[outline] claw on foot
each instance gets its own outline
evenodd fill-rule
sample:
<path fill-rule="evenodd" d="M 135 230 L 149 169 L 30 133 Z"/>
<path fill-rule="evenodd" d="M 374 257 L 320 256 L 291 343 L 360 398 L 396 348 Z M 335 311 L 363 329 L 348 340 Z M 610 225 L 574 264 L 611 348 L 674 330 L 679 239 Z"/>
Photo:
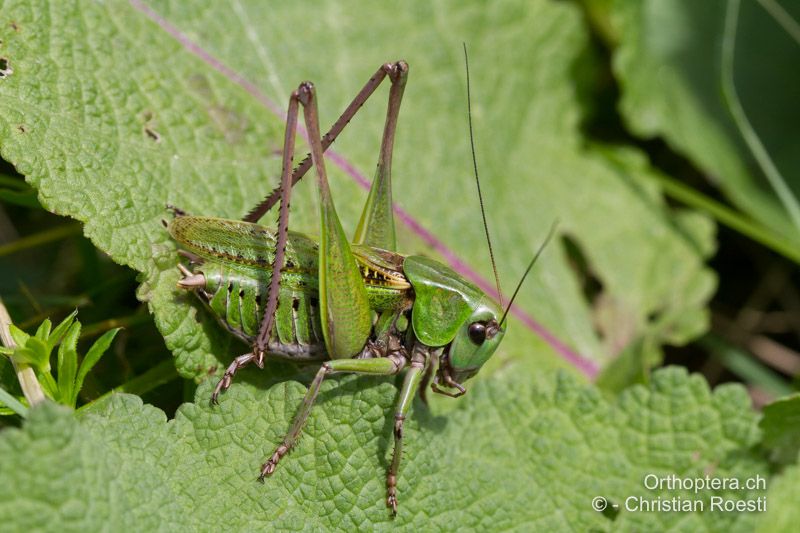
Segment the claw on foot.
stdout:
<path fill-rule="evenodd" d="M 247 353 L 234 359 L 234 361 L 229 365 L 224 374 L 217 384 L 212 394 L 211 401 L 212 404 L 218 404 L 217 400 L 220 393 L 226 390 L 231 386 L 233 377 L 239 369 L 243 368 L 253 360 L 255 356 L 251 353 Z"/>
<path fill-rule="evenodd" d="M 387 505 L 391 510 L 393 516 L 396 516 L 398 503 L 397 496 L 396 483 L 397 479 L 395 475 L 389 474 L 387 477 Z"/>
<path fill-rule="evenodd" d="M 289 447 L 282 443 L 275 451 L 268 461 L 263 464 L 258 479 L 259 481 L 263 482 L 265 477 L 272 475 L 274 472 L 280 459 L 289 451 Z"/>
<path fill-rule="evenodd" d="M 276 468 L 277 464 L 271 458 L 262 466 L 258 480 L 263 483 L 265 478 L 272 475 Z"/>
<path fill-rule="evenodd" d="M 211 396 L 211 401 L 212 405 L 219 405 L 218 398 L 220 393 L 226 390 L 230 387 L 231 383 L 231 379 L 232 375 L 226 372 L 224 376 L 220 379 L 215 388 Z"/>

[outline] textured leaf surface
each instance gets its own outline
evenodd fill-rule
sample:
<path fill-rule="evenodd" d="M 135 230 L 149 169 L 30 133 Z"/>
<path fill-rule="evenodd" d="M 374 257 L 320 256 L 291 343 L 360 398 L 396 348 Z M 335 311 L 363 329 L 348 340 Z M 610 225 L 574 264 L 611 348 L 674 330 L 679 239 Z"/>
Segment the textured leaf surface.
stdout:
<path fill-rule="evenodd" d="M 601 365 L 622 352 L 636 366 L 657 359 L 661 343 L 685 341 L 707 326 L 703 305 L 714 286 L 713 275 L 701 265 L 713 248 L 711 223 L 696 214 L 671 212 L 647 176 L 651 169 L 638 152 L 589 148 L 579 126 L 585 115 L 581 98 L 593 66 L 587 56 L 588 32 L 577 8 L 567 3 L 519 1 L 478 6 L 418 1 L 397 10 L 381 3 L 333 2 L 314 7 L 279 1 L 266 10 L 261 2 L 153 3 L 152 10 L 140 3 L 37 2 L 0 0 L 0 51 L 14 71 L 0 80 L 0 153 L 38 188 L 43 206 L 85 222 L 85 233 L 114 259 L 143 273 L 139 296 L 148 302 L 183 375 L 203 377 L 244 349 L 223 332 L 192 298 L 176 293 L 175 249 L 160 224 L 167 202 L 198 214 L 238 217 L 277 183 L 282 126 L 279 113 L 298 82 L 309 78 L 317 84 L 323 125 L 329 124 L 381 62 L 403 57 L 412 65 L 395 150 L 395 200 L 462 259 L 490 280 L 470 165 L 461 42 L 466 39 L 472 52 L 474 111 L 478 153 L 501 277 L 508 292 L 555 218 L 602 287 L 602 298 L 587 302 L 562 241 L 550 246 L 518 300 L 520 308 L 551 334 L 541 337 L 516 320 L 494 367 L 523 354 L 531 371 L 560 364 L 553 353 L 571 351 Z M 369 175 L 376 161 L 385 105 L 384 89 L 337 141 L 335 149 L 352 168 Z M 352 231 L 366 196 L 341 164 L 331 161 L 333 194 L 347 230 Z M 317 234 L 313 181 L 299 186 L 292 203 L 292 227 Z M 438 253 L 402 225 L 399 238 L 403 252 Z M 220 74 L 216 61 L 248 79 L 248 85 L 228 71 Z"/>
<path fill-rule="evenodd" d="M 255 481 L 258 465 L 279 441 L 305 390 L 298 382 L 285 380 L 287 368 L 272 365 L 252 381 L 233 386 L 216 409 L 206 406 L 210 386 L 200 386 L 197 404 L 182 405 L 173 421 L 133 396 L 113 395 L 76 419 L 68 411 L 49 405 L 35 411 L 22 430 L 6 430 L 0 437 L 0 468 L 6 481 L 0 485 L 0 521 L 12 530 L 85 530 L 130 528 L 171 530 L 346 529 L 395 526 L 405 530 L 452 530 L 456 528 L 546 530 L 663 530 L 746 531 L 753 528 L 757 514 L 715 513 L 619 513 L 614 520 L 592 510 L 591 499 L 599 495 L 619 504 L 632 494 L 649 498 L 682 496 L 706 499 L 717 493 L 739 499 L 755 497 L 753 493 L 705 491 L 696 496 L 675 491 L 648 491 L 641 482 L 646 474 L 701 477 L 707 474 L 745 478 L 766 473 L 766 464 L 746 450 L 758 439 L 756 420 L 743 387 L 729 386 L 710 392 L 703 379 L 675 368 L 655 373 L 651 387 L 636 386 L 611 405 L 597 391 L 564 374 L 533 391 L 516 371 L 500 372 L 500 381 L 480 383 L 445 419 L 416 404 L 407 435 L 408 445 L 399 484 L 402 509 L 393 522 L 384 506 L 384 475 L 391 432 L 391 384 L 373 379 L 345 378 L 328 382 L 308 423 L 306 436 L 263 486 Z"/>
<path fill-rule="evenodd" d="M 797 504 L 797 491 L 800 484 L 800 466 L 795 464 L 784 471 L 771 485 L 767 497 L 769 504 L 768 512 L 759 522 L 757 531 L 761 533 L 769 533 L 779 531 L 793 531 L 800 520 L 800 508 Z"/>
<path fill-rule="evenodd" d="M 614 60 L 615 70 L 622 88 L 620 110 L 629 126 L 637 135 L 647 138 L 661 136 L 677 151 L 689 158 L 741 209 L 797 243 L 797 234 L 777 199 L 754 163 L 722 97 L 720 64 L 726 0 L 691 1 L 679 0 L 649 0 L 638 2 L 619 0 L 611 3 L 611 15 L 614 37 L 618 42 Z M 800 117 L 796 101 L 800 75 L 795 67 L 800 59 L 800 48 L 758 2 L 742 2 L 739 19 L 734 66 L 735 85 L 748 118 L 796 196 L 800 195 L 800 157 L 796 148 L 799 141 L 796 125 Z M 781 2 L 782 8 L 796 19 L 800 13 L 795 3 Z"/>

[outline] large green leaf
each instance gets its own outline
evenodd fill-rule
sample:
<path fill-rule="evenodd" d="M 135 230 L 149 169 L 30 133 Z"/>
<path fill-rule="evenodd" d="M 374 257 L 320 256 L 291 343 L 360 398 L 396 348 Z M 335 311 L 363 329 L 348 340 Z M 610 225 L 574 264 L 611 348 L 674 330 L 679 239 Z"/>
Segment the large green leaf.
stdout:
<path fill-rule="evenodd" d="M 639 2 L 611 1 L 610 19 L 615 45 L 614 67 L 621 86 L 620 110 L 634 134 L 646 138 L 661 137 L 675 150 L 689 158 L 740 209 L 797 244 L 800 238 L 771 187 L 767 185 L 729 111 L 722 92 L 721 63 L 723 33 L 727 0 L 647 0 Z M 734 61 L 734 82 L 746 115 L 796 197 L 800 196 L 800 156 L 798 151 L 800 110 L 796 104 L 800 73 L 796 67 L 800 54 L 800 46 L 767 11 L 768 4 L 778 4 L 779 10 L 786 9 L 789 17 L 800 15 L 796 2 L 742 2 L 739 18 Z"/>
<path fill-rule="evenodd" d="M 534 390 L 518 372 L 506 372 L 500 381 L 482 383 L 446 418 L 434 415 L 418 402 L 406 433 L 407 447 L 399 482 L 401 508 L 393 520 L 384 505 L 384 480 L 392 427 L 390 384 L 379 380 L 349 377 L 328 382 L 308 423 L 305 438 L 263 485 L 255 481 L 258 466 L 278 443 L 305 389 L 295 381 L 280 381 L 286 372 L 273 364 L 274 376 L 237 384 L 214 409 L 203 401 L 211 390 L 208 382 L 198 390 L 198 403 L 182 405 L 173 421 L 135 396 L 116 395 L 97 404 L 76 420 L 69 411 L 48 405 L 33 410 L 24 428 L 0 433 L 0 521 L 11 531 L 117 530 L 306 530 L 355 529 L 452 530 L 463 528 L 486 530 L 661 531 L 665 530 L 752 531 L 757 513 L 634 512 L 624 508 L 629 496 L 653 500 L 677 497 L 709 504 L 713 496 L 748 501 L 764 495 L 762 490 L 649 490 L 644 476 L 748 480 L 767 475 L 767 464 L 748 450 L 759 436 L 744 388 L 726 385 L 711 393 L 703 379 L 676 368 L 655 373 L 651 387 L 636 386 L 612 403 L 565 373 Z M 621 507 L 616 517 L 592 510 L 595 496 Z"/>
<path fill-rule="evenodd" d="M 223 332 L 195 300 L 177 291 L 176 251 L 160 223 L 168 202 L 198 214 L 238 217 L 276 185 L 283 125 L 279 113 L 297 83 L 306 78 L 317 82 L 323 124 L 329 124 L 380 63 L 404 57 L 412 66 L 400 121 L 394 168 L 396 202 L 465 264 L 491 280 L 471 171 L 461 41 L 468 41 L 472 57 L 474 112 L 478 154 L 500 273 L 507 293 L 555 219 L 585 262 L 585 272 L 601 283 L 601 297 L 587 301 L 562 241 L 554 242 L 517 300 L 527 322 L 515 321 L 494 366 L 522 355 L 532 371 L 562 363 L 554 354 L 583 356 L 588 372 L 622 353 L 633 369 L 658 359 L 662 342 L 683 342 L 707 327 L 704 304 L 715 284 L 702 262 L 713 248 L 710 222 L 694 213 L 671 212 L 648 177 L 651 170 L 642 156 L 631 149 L 588 148 L 580 126 L 584 111 L 581 99 L 593 67 L 587 53 L 588 33 L 578 8 L 567 3 L 514 1 L 477 6 L 454 2 L 415 2 L 394 10 L 388 4 L 345 1 L 308 6 L 282 1 L 266 8 L 261 2 L 167 3 L 4 2 L 0 2 L 2 54 L 13 71 L 0 80 L 0 153 L 35 185 L 46 208 L 85 221 L 85 233 L 115 260 L 143 272 L 139 297 L 148 302 L 183 375 L 202 377 L 245 349 Z M 334 198 L 346 229 L 351 232 L 366 196 L 352 176 L 370 172 L 376 162 L 386 91 L 374 97 L 336 143 L 337 157 L 330 160 Z M 317 234 L 313 181 L 299 185 L 292 203 L 292 227 Z M 402 251 L 442 254 L 406 225 L 399 228 Z"/>

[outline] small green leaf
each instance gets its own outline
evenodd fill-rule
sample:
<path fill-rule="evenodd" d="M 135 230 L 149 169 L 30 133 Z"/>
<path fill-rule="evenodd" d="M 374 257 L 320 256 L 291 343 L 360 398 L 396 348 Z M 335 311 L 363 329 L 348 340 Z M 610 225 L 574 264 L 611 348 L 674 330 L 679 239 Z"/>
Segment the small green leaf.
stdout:
<path fill-rule="evenodd" d="M 10 334 L 12 338 L 18 347 L 26 346 L 28 339 L 31 337 L 27 333 L 17 327 L 13 324 L 9 324 L 9 328 Z"/>
<path fill-rule="evenodd" d="M 58 350 L 58 363 L 57 367 L 58 387 L 58 401 L 63 404 L 74 407 L 73 398 L 78 355 L 77 354 L 77 344 L 81 329 L 80 322 L 75 321 L 64 336 Z"/>
<path fill-rule="evenodd" d="M 77 400 L 77 396 L 82 387 L 85 377 L 106 351 L 121 328 L 115 328 L 104 333 L 90 348 L 80 365 L 72 392 L 71 405 L 75 405 Z"/>
<path fill-rule="evenodd" d="M 45 319 L 40 325 L 37 330 L 34 336 L 44 342 L 46 342 L 50 334 L 52 324 L 49 319 Z"/>
<path fill-rule="evenodd" d="M 73 322 L 78 312 L 76 308 L 75 310 L 66 317 L 51 333 L 49 337 L 48 342 L 51 351 L 61 340 L 61 339 Z"/>
<path fill-rule="evenodd" d="M 48 371 L 37 371 L 36 373 L 42 388 L 47 396 L 52 400 L 57 401 L 59 397 L 59 392 L 57 383 L 51 374 L 48 367 Z"/>
<path fill-rule="evenodd" d="M 12 357 L 17 364 L 21 363 L 30 365 L 38 369 L 42 360 L 41 352 L 26 346 L 22 346 L 15 349 Z"/>
<path fill-rule="evenodd" d="M 14 413 L 24 418 L 27 416 L 28 408 L 20 402 L 12 395 L 4 389 L 0 387 L 0 404 L 3 404 Z M 1 415 L 6 413 L 0 413 Z"/>
<path fill-rule="evenodd" d="M 44 341 L 34 336 L 30 337 L 22 348 L 25 352 L 24 357 L 28 363 L 35 367 L 36 370 L 40 372 L 50 372 L 50 353 L 52 348 Z"/>

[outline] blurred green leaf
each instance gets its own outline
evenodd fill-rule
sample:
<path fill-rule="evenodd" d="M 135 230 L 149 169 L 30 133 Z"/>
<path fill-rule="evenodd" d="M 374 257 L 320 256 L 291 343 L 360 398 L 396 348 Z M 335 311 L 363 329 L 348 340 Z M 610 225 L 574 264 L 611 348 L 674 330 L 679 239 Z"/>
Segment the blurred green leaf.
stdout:
<path fill-rule="evenodd" d="M 774 480 L 770 485 L 767 497 L 769 504 L 766 515 L 759 521 L 757 533 L 769 533 L 787 531 L 794 531 L 800 521 L 800 508 L 797 504 L 797 488 L 800 484 L 800 465 L 796 464 L 787 468 L 778 476 Z"/>
<path fill-rule="evenodd" d="M 639 2 L 617 0 L 612 4 L 611 17 L 618 46 L 614 53 L 614 67 L 622 88 L 620 110 L 632 132 L 643 138 L 662 137 L 673 149 L 689 158 L 739 208 L 780 235 L 796 249 L 800 247 L 800 237 L 771 187 L 766 183 L 727 108 L 721 92 L 721 56 L 726 0 L 689 1 L 685 0 L 646 0 Z M 800 58 L 800 48 L 758 2 L 745 2 L 741 9 L 734 62 L 734 83 L 749 121 L 786 180 L 796 199 L 800 193 L 800 156 L 796 148 L 800 139 L 800 112 L 796 97 L 800 82 L 800 70 L 795 68 Z M 800 14 L 797 4 L 783 2 L 784 8 L 797 18 Z"/>
<path fill-rule="evenodd" d="M 38 201 L 36 192 L 33 190 L 19 191 L 0 189 L 0 201 L 29 208 L 35 208 L 42 209 L 41 205 Z"/>
<path fill-rule="evenodd" d="M 736 375 L 746 384 L 760 388 L 775 397 L 791 394 L 793 390 L 782 375 L 762 363 L 752 354 L 741 349 L 722 337 L 710 332 L 698 341 L 698 345 L 704 348 L 722 363 L 725 368 Z"/>
<path fill-rule="evenodd" d="M 763 443 L 771 452 L 771 459 L 782 464 L 796 462 L 800 451 L 800 394 L 795 394 L 780 399 L 764 407 L 762 420 L 759 425 L 764 433 Z"/>
<path fill-rule="evenodd" d="M 29 409 L 16 398 L 0 386 L 0 406 L 4 406 L 6 408 L 0 407 L 0 416 L 12 414 L 16 414 L 22 417 L 26 417 Z"/>

